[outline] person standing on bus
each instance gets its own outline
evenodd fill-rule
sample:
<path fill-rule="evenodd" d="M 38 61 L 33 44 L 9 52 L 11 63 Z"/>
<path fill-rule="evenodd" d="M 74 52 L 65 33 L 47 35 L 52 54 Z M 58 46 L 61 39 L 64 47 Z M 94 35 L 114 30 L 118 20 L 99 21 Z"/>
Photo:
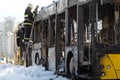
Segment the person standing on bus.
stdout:
<path fill-rule="evenodd" d="M 33 7 L 33 6 L 30 2 L 25 10 L 24 17 L 25 20 L 24 21 L 25 32 L 24 39 L 25 45 L 27 41 L 28 43 L 29 39 L 31 33 L 32 25 L 34 21 L 34 17 L 36 16 L 38 7 L 37 5 L 35 9 L 33 12 L 31 11 Z"/>
<path fill-rule="evenodd" d="M 22 24 L 24 23 L 20 23 L 18 26 L 17 35 L 17 46 L 20 47 L 20 63 L 23 64 L 23 62 L 22 57 L 25 55 L 23 54 L 24 48 L 24 43 L 22 41 L 24 38 L 24 26 Z"/>

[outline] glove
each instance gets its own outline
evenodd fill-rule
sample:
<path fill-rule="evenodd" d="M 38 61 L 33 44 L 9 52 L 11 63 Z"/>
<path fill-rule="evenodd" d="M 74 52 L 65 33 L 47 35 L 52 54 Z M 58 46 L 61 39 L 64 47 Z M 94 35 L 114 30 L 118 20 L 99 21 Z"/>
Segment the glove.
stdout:
<path fill-rule="evenodd" d="M 39 5 L 38 7 L 38 4 L 33 12 L 35 15 L 36 17 L 37 14 Z"/>
<path fill-rule="evenodd" d="M 39 5 L 37 5 L 35 9 L 36 14 L 38 11 Z"/>

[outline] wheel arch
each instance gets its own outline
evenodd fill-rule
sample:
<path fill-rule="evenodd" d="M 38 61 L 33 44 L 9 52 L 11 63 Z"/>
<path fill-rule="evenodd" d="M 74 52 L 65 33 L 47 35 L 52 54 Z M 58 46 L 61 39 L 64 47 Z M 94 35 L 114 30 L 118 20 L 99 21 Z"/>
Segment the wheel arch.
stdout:
<path fill-rule="evenodd" d="M 67 71 L 67 74 L 70 75 L 69 67 L 70 59 L 74 56 L 72 51 L 69 51 L 67 55 L 67 64 L 66 65 L 67 69 L 66 67 Z"/>
<path fill-rule="evenodd" d="M 38 62 L 37 63 L 37 58 L 40 60 L 39 53 L 37 51 L 35 54 L 35 64 L 39 65 L 40 61 Z"/>

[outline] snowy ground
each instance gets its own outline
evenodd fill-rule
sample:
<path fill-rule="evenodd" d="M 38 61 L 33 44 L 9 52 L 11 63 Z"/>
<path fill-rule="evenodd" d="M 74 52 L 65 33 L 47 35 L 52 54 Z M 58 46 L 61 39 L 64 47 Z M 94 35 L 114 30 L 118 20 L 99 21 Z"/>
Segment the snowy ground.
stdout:
<path fill-rule="evenodd" d="M 54 72 L 49 71 L 45 71 L 45 68 L 41 66 L 31 66 L 26 68 L 25 66 L 14 66 L 10 64 L 0 64 L 0 80 L 70 80 L 61 76 L 54 75 Z"/>

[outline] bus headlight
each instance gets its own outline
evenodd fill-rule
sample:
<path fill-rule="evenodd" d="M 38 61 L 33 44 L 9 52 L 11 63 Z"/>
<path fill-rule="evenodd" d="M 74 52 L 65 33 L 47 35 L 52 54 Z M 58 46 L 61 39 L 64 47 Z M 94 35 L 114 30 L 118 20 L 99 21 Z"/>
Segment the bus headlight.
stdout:
<path fill-rule="evenodd" d="M 109 65 L 107 65 L 106 68 L 109 69 L 112 67 Z"/>
<path fill-rule="evenodd" d="M 105 76 L 105 73 L 103 72 L 101 72 L 101 76 Z"/>

